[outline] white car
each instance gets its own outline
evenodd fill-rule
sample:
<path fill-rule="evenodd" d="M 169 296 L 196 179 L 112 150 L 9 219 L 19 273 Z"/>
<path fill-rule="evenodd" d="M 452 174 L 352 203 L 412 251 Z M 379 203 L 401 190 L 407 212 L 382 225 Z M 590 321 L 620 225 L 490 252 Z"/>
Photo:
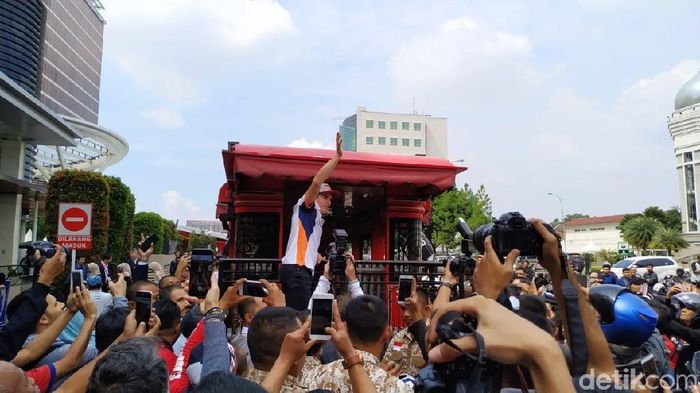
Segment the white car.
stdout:
<path fill-rule="evenodd" d="M 676 275 L 676 269 L 680 267 L 676 261 L 672 258 L 667 256 L 644 256 L 640 257 L 632 257 L 624 259 L 611 266 L 611 271 L 616 274 L 618 278 L 622 276 L 622 268 L 637 266 L 637 275 L 641 277 L 646 271 L 647 264 L 652 264 L 654 267 L 654 271 L 657 275 L 660 281 L 668 275 Z"/>

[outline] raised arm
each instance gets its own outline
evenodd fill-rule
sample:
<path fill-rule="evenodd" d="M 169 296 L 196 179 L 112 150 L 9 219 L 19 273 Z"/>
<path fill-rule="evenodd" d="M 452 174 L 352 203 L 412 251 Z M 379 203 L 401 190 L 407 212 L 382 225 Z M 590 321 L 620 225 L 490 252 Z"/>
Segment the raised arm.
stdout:
<path fill-rule="evenodd" d="M 69 349 L 63 357 L 55 363 L 56 375 L 58 377 L 64 375 L 79 365 L 86 348 L 88 344 L 97 318 L 96 307 L 94 302 L 91 297 L 88 288 L 83 286 L 80 291 L 76 291 L 75 301 L 77 307 L 84 316 L 84 322 L 76 339 L 71 345 Z"/>
<path fill-rule="evenodd" d="M 41 333 L 28 345 L 19 352 L 11 362 L 20 368 L 37 359 L 44 354 L 51 346 L 66 326 L 75 315 L 77 311 L 75 299 L 76 293 L 69 295 L 68 307 L 46 330 Z"/>
<path fill-rule="evenodd" d="M 336 155 L 321 168 L 314 177 L 312 183 L 304 195 L 304 203 L 307 208 L 313 207 L 317 197 L 322 183 L 324 183 L 328 178 L 337 165 L 341 158 L 343 153 L 342 148 L 342 138 L 339 132 L 336 135 Z"/>
<path fill-rule="evenodd" d="M 601 374 L 611 375 L 615 370 L 613 358 L 608 348 L 608 344 L 597 319 L 596 313 L 583 290 L 578 284 L 575 275 L 570 266 L 567 266 L 566 270 L 562 270 L 559 257 L 560 253 L 558 241 L 555 236 L 546 229 L 542 221 L 538 219 L 533 219 L 532 224 L 544 241 L 543 250 L 543 257 L 540 262 L 549 271 L 557 302 L 561 305 L 565 304 L 565 300 L 561 281 L 566 277 L 578 292 L 578 303 L 586 341 L 589 353 L 588 370 L 596 375 Z M 561 318 L 564 325 L 564 333 L 568 343 L 570 342 L 568 322 L 565 307 L 560 307 Z"/>
<path fill-rule="evenodd" d="M 46 260 L 41 267 L 38 278 L 24 299 L 17 308 L 17 311 L 11 320 L 0 331 L 0 360 L 10 361 L 17 355 L 30 333 L 34 328 L 46 309 L 47 303 L 45 299 L 51 285 L 55 278 L 63 272 L 66 256 L 63 252 L 63 247 L 57 247 L 56 255 Z"/>

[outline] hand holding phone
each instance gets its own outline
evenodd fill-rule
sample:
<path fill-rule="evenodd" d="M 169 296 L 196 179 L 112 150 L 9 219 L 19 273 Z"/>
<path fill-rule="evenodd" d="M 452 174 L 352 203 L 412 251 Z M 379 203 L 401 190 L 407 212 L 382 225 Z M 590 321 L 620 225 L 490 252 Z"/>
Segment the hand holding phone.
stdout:
<path fill-rule="evenodd" d="M 309 338 L 312 340 L 330 340 L 332 336 L 327 333 L 325 329 L 332 326 L 331 324 L 333 319 L 333 302 L 334 298 L 333 294 L 314 294 L 312 297 L 311 320 L 311 326 Z"/>
<path fill-rule="evenodd" d="M 74 292 L 76 287 L 81 287 L 83 283 L 83 272 L 80 270 L 72 270 L 71 273 L 71 277 L 70 288 L 69 292 L 71 293 Z"/>
<path fill-rule="evenodd" d="M 400 305 L 405 302 L 407 298 L 411 297 L 412 288 L 413 276 L 407 275 L 401 275 L 399 278 L 399 284 L 398 301 Z"/>
<path fill-rule="evenodd" d="M 149 291 L 137 291 L 135 300 L 135 304 L 136 318 L 137 326 L 142 322 L 146 323 L 146 329 L 149 330 L 149 321 L 151 313 L 152 307 L 152 293 Z"/>
<path fill-rule="evenodd" d="M 262 297 L 263 298 L 268 296 L 268 292 L 260 281 L 246 280 L 243 284 L 241 290 L 241 295 L 244 296 Z"/>

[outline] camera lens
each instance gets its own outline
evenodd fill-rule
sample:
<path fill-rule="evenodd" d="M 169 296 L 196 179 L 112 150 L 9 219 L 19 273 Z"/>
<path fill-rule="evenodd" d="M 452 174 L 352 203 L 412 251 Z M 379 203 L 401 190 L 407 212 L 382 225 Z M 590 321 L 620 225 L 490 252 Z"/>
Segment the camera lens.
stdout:
<path fill-rule="evenodd" d="M 492 234 L 493 230 L 493 223 L 483 225 L 479 226 L 474 232 L 473 241 L 474 246 L 480 254 L 484 254 L 485 249 L 484 242 L 486 237 Z"/>

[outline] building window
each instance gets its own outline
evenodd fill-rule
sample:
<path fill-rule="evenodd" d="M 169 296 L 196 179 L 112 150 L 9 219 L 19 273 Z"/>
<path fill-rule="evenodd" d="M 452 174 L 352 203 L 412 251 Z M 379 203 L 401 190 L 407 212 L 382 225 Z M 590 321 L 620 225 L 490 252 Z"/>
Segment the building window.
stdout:
<path fill-rule="evenodd" d="M 686 152 L 683 154 L 684 158 L 684 162 L 692 162 L 693 160 L 693 153 L 691 152 Z"/>
<path fill-rule="evenodd" d="M 414 123 L 414 131 L 421 131 L 422 128 L 421 123 Z"/>
<path fill-rule="evenodd" d="M 390 124 L 390 129 L 395 129 L 393 130 L 397 129 L 398 125 L 397 121 L 391 121 Z"/>
<path fill-rule="evenodd" d="M 692 164 L 684 166 L 686 199 L 688 220 L 688 232 L 694 232 L 698 231 L 697 211 L 695 187 L 695 181 L 694 168 Z M 684 153 L 684 160 L 688 161 L 688 155 L 690 155 L 689 159 L 692 160 L 692 153 Z"/>
<path fill-rule="evenodd" d="M 369 136 L 367 136 L 366 139 L 366 145 L 373 145 L 374 139 L 373 137 Z"/>
<path fill-rule="evenodd" d="M 410 139 L 408 138 L 403 138 L 402 141 L 402 146 L 406 147 L 410 146 Z"/>
<path fill-rule="evenodd" d="M 414 147 L 421 147 L 422 144 L 422 140 L 420 139 L 414 139 Z"/>
<path fill-rule="evenodd" d="M 385 145 L 386 142 L 386 138 L 384 137 L 378 137 L 378 145 Z"/>
<path fill-rule="evenodd" d="M 392 138 L 394 137 L 390 138 L 390 145 L 393 146 L 397 146 L 398 144 L 398 138 Z"/>
<path fill-rule="evenodd" d="M 366 120 L 366 128 L 374 128 L 374 124 L 373 120 Z"/>
<path fill-rule="evenodd" d="M 385 121 L 378 121 L 378 127 L 379 129 L 383 129 L 387 128 L 385 126 Z"/>
<path fill-rule="evenodd" d="M 409 124 L 411 123 L 407 122 L 402 122 L 402 130 L 409 130 Z"/>

